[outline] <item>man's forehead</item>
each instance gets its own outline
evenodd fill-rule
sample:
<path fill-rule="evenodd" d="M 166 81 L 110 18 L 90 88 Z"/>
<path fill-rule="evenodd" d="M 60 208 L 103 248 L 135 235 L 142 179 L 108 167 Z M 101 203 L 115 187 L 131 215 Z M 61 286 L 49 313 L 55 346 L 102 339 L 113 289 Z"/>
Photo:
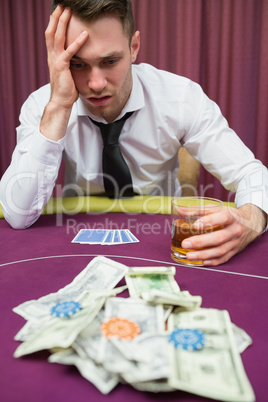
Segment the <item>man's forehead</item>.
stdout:
<path fill-rule="evenodd" d="M 82 21 L 75 16 L 72 16 L 69 22 L 66 37 L 66 41 L 65 46 L 67 47 L 71 45 L 80 34 L 84 31 L 88 31 L 88 38 L 86 41 L 74 56 L 88 62 L 93 59 L 101 59 L 111 57 L 110 55 L 121 55 L 126 53 L 129 49 L 129 42 L 128 38 L 124 32 L 122 27 L 121 20 L 117 17 L 105 17 L 105 16 L 91 22 L 86 22 Z"/>
<path fill-rule="evenodd" d="M 116 33 L 120 35 L 124 35 L 124 33 L 120 18 L 116 16 L 110 15 L 109 16 L 105 15 L 95 20 L 87 22 L 88 21 L 83 21 L 76 16 L 72 15 L 68 24 L 66 36 L 68 41 L 72 41 L 76 39 L 83 31 L 87 31 L 88 33 L 101 32 L 105 35 L 105 33 L 109 34 Z"/>
<path fill-rule="evenodd" d="M 77 37 L 84 31 L 89 29 L 89 23 L 84 22 L 79 19 L 75 16 L 72 15 L 68 24 L 66 35 L 67 40 L 70 39 L 73 41 L 76 37 Z"/>

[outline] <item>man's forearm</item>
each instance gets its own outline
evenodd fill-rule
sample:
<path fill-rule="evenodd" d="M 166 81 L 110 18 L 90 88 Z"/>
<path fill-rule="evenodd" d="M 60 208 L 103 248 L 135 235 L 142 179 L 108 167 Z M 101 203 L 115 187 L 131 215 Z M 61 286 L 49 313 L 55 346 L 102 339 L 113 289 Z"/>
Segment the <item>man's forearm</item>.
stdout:
<path fill-rule="evenodd" d="M 22 148 L 27 148 L 27 146 L 19 146 L 13 156 L 11 164 L 1 179 L 0 188 L 0 201 L 5 218 L 13 228 L 22 229 L 30 226 L 37 220 L 50 197 L 54 187 L 62 157 L 62 148 L 60 144 L 51 142 L 44 139 L 39 133 L 31 138 L 30 145 L 26 151 L 22 152 Z"/>
<path fill-rule="evenodd" d="M 65 136 L 68 124 L 69 119 L 71 114 L 71 108 L 65 108 L 53 103 L 54 102 L 49 102 L 44 111 L 40 124 L 40 131 L 42 135 L 51 140 L 57 142 Z"/>

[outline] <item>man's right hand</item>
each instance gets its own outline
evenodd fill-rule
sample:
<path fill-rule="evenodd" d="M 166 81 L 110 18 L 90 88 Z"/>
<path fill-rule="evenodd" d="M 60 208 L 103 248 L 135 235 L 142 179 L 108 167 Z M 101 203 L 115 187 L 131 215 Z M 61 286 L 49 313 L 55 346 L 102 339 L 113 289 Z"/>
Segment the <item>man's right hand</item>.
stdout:
<path fill-rule="evenodd" d="M 88 33 L 85 31 L 80 34 L 73 43 L 71 43 L 65 50 L 66 34 L 67 28 L 71 15 L 71 11 L 58 6 L 52 14 L 47 28 L 45 32 L 48 60 L 51 89 L 51 97 L 49 102 L 45 109 L 40 125 L 40 132 L 46 137 L 52 140 L 57 141 L 65 135 L 72 107 L 78 96 L 78 92 L 74 83 L 70 69 L 70 60 L 78 51 L 88 38 Z"/>

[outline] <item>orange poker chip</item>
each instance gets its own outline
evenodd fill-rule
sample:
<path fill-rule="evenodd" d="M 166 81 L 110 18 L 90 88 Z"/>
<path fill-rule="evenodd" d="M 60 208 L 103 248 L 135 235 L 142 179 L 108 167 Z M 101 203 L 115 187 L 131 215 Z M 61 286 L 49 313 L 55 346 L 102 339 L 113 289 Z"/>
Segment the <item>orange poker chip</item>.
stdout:
<path fill-rule="evenodd" d="M 122 319 L 117 317 L 114 317 L 107 321 L 102 324 L 101 329 L 102 333 L 108 338 L 114 336 L 116 336 L 122 339 L 128 340 L 132 340 L 133 339 L 138 335 L 140 334 L 140 328 L 136 323 L 126 319 Z"/>

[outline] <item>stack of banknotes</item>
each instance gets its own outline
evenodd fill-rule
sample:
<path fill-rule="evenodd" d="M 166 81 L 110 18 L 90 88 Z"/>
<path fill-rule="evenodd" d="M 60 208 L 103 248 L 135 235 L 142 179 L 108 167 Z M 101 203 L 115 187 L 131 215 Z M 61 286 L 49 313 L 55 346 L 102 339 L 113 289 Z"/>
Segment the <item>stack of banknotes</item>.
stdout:
<path fill-rule="evenodd" d="M 105 395 L 120 383 L 128 383 L 140 391 L 161 392 L 181 390 L 209 398 L 226 401 L 255 401 L 254 393 L 244 369 L 240 354 L 253 341 L 244 331 L 233 324 L 226 310 L 201 308 L 202 298 L 181 290 L 175 279 L 175 267 L 128 267 L 105 257 L 100 256 L 93 259 L 72 282 L 57 292 L 49 294 L 37 300 L 30 300 L 12 309 L 27 321 L 15 337 L 20 343 L 14 354 L 16 358 L 46 349 L 50 351 L 49 362 L 76 366 L 81 374 Z M 120 292 L 124 292 L 124 297 L 120 297 Z"/>

